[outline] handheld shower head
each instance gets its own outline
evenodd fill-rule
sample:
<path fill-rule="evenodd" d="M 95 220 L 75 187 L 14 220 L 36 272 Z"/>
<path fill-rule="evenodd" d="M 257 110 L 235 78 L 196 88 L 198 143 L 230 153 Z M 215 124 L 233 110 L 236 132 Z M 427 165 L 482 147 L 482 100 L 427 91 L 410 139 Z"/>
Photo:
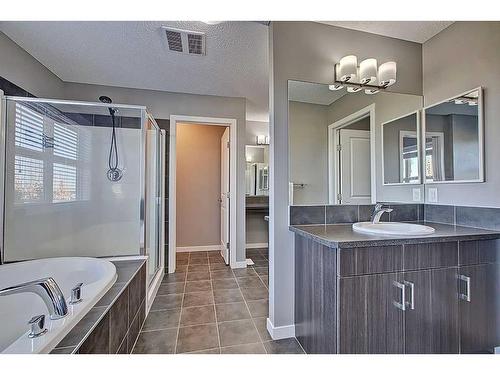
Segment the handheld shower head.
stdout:
<path fill-rule="evenodd" d="M 108 109 L 112 119 L 112 131 L 111 144 L 109 153 L 108 164 L 109 168 L 107 174 L 108 179 L 113 182 L 119 181 L 123 175 L 123 171 L 118 168 L 119 163 L 117 146 L 116 141 L 115 121 L 115 117 L 116 109 L 108 106 Z M 98 98 L 102 103 L 111 104 L 112 102 L 111 98 L 103 95 Z"/>

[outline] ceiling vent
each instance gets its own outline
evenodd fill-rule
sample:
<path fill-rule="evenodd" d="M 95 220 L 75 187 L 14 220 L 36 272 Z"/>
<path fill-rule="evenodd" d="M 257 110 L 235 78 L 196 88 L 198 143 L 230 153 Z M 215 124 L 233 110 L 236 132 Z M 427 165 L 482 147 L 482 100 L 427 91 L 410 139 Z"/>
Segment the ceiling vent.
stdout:
<path fill-rule="evenodd" d="M 165 33 L 167 39 L 169 51 L 180 53 L 192 55 L 205 55 L 205 34 L 201 32 L 191 31 L 167 27 L 162 27 Z"/>

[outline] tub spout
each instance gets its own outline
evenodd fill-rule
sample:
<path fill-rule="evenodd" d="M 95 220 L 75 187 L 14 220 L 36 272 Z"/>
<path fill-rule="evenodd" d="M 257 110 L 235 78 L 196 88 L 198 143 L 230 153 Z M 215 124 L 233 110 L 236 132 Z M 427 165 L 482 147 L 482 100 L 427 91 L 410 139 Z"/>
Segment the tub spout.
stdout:
<path fill-rule="evenodd" d="M 59 319 L 67 315 L 68 309 L 63 293 L 56 282 L 52 277 L 40 279 L 17 285 L 0 290 L 0 297 L 10 295 L 29 292 L 37 294 L 44 302 L 48 309 L 50 318 L 53 320 Z"/>

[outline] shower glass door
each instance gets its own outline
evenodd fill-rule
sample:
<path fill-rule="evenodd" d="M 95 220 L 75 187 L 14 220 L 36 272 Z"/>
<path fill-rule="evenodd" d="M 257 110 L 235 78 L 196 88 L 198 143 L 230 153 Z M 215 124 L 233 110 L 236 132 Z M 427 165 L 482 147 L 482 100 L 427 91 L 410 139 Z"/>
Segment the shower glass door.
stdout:
<path fill-rule="evenodd" d="M 161 132 L 153 118 L 148 114 L 147 116 L 145 134 L 146 132 L 146 198 L 146 205 L 145 226 L 146 230 L 145 237 L 145 251 L 148 258 L 148 285 L 152 281 L 161 267 L 162 227 L 162 154 Z"/>

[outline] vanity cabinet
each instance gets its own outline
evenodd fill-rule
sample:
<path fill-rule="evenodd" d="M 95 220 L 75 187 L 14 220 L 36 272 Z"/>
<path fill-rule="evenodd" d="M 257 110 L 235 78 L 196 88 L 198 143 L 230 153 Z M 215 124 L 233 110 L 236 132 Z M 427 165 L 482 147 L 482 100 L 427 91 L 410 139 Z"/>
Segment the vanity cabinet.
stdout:
<path fill-rule="evenodd" d="M 458 285 L 460 328 L 460 345 L 462 353 L 482 353 L 491 352 L 495 346 L 500 345 L 500 247 L 497 241 L 467 241 L 461 243 L 460 252 L 460 265 L 458 271 Z"/>
<path fill-rule="evenodd" d="M 492 352 L 495 346 L 500 345 L 500 263 L 499 240 L 457 241 L 346 248 L 332 248 L 300 235 L 296 235 L 296 272 L 295 299 L 296 337 L 308 353 L 459 353 Z M 335 304 L 328 307 L 318 305 L 327 303 Z M 330 314 L 314 314 L 321 310 Z M 325 340 L 325 332 L 331 340 Z M 325 280 L 332 282 L 329 287 Z M 328 332 L 322 329 L 328 327 Z"/>

